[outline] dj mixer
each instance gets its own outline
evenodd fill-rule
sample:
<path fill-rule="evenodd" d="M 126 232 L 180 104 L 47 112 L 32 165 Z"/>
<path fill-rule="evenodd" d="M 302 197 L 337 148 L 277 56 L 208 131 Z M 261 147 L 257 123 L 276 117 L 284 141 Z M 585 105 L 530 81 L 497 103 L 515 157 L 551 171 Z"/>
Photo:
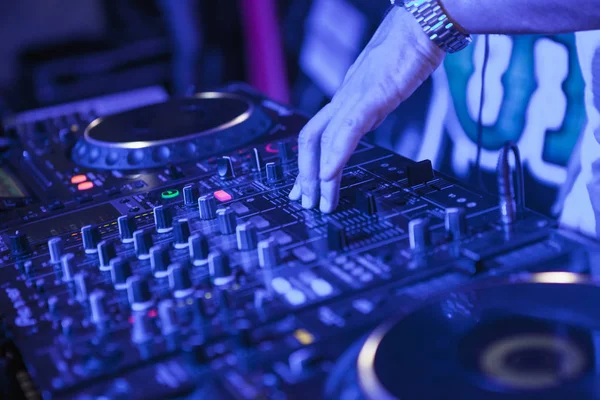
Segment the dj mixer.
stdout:
<path fill-rule="evenodd" d="M 556 221 L 525 208 L 511 186 L 511 176 L 501 183 L 500 197 L 484 193 L 433 170 L 430 160 L 416 162 L 364 141 L 359 144 L 343 173 L 340 205 L 333 214 L 324 214 L 287 199 L 297 173 L 297 134 L 309 118 L 288 106 L 270 100 L 243 84 L 232 84 L 220 90 L 183 98 L 170 98 L 158 87 L 25 112 L 4 120 L 5 142 L 0 151 L 0 392 L 8 399 L 306 399 L 375 398 L 357 377 L 357 352 L 366 335 L 389 317 L 410 310 L 440 292 L 496 276 L 543 271 L 591 272 L 596 243 L 557 228 Z"/>

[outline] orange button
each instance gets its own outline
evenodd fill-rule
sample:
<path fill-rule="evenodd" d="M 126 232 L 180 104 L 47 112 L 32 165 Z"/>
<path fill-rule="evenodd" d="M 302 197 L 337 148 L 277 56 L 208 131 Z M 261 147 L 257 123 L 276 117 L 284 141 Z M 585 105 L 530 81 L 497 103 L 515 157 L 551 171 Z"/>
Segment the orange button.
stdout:
<path fill-rule="evenodd" d="M 79 184 L 84 182 L 87 181 L 87 176 L 83 174 L 79 174 L 72 177 L 71 178 L 71 183 L 75 185 L 75 184 Z"/>
<path fill-rule="evenodd" d="M 93 182 L 89 181 L 87 181 L 79 184 L 78 183 L 77 189 L 80 191 L 88 190 L 94 187 L 94 186 Z"/>
<path fill-rule="evenodd" d="M 214 194 L 215 198 L 221 202 L 224 202 L 232 200 L 232 196 L 230 194 L 223 190 L 218 190 L 220 191 L 215 191 Z"/>

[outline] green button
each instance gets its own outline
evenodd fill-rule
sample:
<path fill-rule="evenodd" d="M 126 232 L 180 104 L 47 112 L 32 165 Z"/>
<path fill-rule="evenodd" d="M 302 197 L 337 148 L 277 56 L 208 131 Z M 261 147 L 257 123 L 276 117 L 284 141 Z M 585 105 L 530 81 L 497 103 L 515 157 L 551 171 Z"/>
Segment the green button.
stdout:
<path fill-rule="evenodd" d="M 163 199 L 171 199 L 176 197 L 179 196 L 179 191 L 176 189 L 170 189 L 170 190 L 163 191 L 161 195 Z"/>

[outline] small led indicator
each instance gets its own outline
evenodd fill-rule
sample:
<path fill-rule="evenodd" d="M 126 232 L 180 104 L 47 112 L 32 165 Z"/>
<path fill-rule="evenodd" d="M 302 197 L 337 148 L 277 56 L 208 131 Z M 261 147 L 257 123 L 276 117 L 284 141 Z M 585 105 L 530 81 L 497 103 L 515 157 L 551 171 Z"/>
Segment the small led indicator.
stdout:
<path fill-rule="evenodd" d="M 179 196 L 179 191 L 176 189 L 170 189 L 170 190 L 163 191 L 161 195 L 163 199 L 171 199 L 176 197 Z"/>

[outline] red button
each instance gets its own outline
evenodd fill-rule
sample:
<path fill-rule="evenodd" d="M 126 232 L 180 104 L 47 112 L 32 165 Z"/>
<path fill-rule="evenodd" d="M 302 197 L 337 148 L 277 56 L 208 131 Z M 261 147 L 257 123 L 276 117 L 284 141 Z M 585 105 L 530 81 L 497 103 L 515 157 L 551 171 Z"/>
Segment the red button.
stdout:
<path fill-rule="evenodd" d="M 83 174 L 79 174 L 81 175 L 76 175 L 72 177 L 71 178 L 71 183 L 75 185 L 82 183 L 86 181 L 87 181 L 87 176 Z"/>
<path fill-rule="evenodd" d="M 78 184 L 77 188 L 79 191 L 83 191 L 88 190 L 94 187 L 94 186 L 93 182 L 90 181 L 86 181 L 79 184 Z"/>
<path fill-rule="evenodd" d="M 230 194 L 223 190 L 218 190 L 220 191 L 215 191 L 214 194 L 215 198 L 221 202 L 224 202 L 232 200 L 232 196 Z"/>
<path fill-rule="evenodd" d="M 273 143 L 268 143 L 266 147 L 266 151 L 269 153 L 274 153 L 272 154 L 279 153 L 279 150 L 277 148 L 273 147 Z"/>

